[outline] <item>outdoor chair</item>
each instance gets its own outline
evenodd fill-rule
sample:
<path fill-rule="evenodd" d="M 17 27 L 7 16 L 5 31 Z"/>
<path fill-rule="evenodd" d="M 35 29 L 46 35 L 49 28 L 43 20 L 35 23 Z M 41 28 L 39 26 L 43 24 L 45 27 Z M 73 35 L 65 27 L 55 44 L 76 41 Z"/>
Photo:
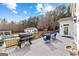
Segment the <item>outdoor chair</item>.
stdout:
<path fill-rule="evenodd" d="M 51 39 L 55 40 L 57 35 L 57 32 L 51 34 Z"/>
<path fill-rule="evenodd" d="M 51 35 L 49 34 L 45 34 L 44 36 L 43 34 L 43 39 L 45 42 L 49 42 L 51 38 Z"/>

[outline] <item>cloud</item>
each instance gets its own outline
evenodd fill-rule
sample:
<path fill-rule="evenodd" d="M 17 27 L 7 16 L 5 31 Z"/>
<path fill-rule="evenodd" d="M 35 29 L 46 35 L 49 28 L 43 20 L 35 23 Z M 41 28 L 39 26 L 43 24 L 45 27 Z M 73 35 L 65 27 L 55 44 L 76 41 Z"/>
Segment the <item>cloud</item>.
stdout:
<path fill-rule="evenodd" d="M 28 16 L 27 15 L 25 19 L 28 19 L 30 17 Z"/>
<path fill-rule="evenodd" d="M 17 18 L 21 18 L 21 16 L 19 15 L 16 16 Z"/>
<path fill-rule="evenodd" d="M 43 4 L 37 4 L 36 8 L 38 12 L 41 12 L 43 8 Z"/>
<path fill-rule="evenodd" d="M 23 13 L 26 14 L 27 14 L 27 11 L 24 10 Z"/>
<path fill-rule="evenodd" d="M 17 15 L 16 17 L 22 17 L 18 15 Z"/>
<path fill-rule="evenodd" d="M 17 4 L 15 3 L 3 3 L 3 5 L 4 5 L 9 9 L 15 14 L 17 14 L 16 7 L 17 9 Z"/>
<path fill-rule="evenodd" d="M 16 14 L 17 14 L 17 11 L 13 10 L 12 12 Z"/>
<path fill-rule="evenodd" d="M 37 4 L 36 9 L 37 9 L 37 13 L 38 12 L 41 14 L 45 14 L 45 12 L 53 11 L 55 8 L 55 7 L 48 4 Z"/>
<path fill-rule="evenodd" d="M 15 3 L 4 3 L 4 5 L 8 8 L 12 10 L 16 10 L 17 4 Z"/>
<path fill-rule="evenodd" d="M 56 8 L 55 7 L 47 5 L 45 8 L 46 13 L 47 12 L 52 11 Z"/>

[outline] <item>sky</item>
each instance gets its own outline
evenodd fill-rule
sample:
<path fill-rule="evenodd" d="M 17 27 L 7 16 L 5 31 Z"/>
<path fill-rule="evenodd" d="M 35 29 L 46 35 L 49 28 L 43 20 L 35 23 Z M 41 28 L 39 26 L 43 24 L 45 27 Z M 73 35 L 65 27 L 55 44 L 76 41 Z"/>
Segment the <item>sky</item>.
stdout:
<path fill-rule="evenodd" d="M 37 16 L 45 13 L 49 11 L 52 11 L 57 7 L 63 4 L 61 3 L 0 3 L 0 18 L 6 18 L 8 22 L 11 21 L 13 21 L 18 22 L 22 20 L 27 19 L 31 16 Z"/>

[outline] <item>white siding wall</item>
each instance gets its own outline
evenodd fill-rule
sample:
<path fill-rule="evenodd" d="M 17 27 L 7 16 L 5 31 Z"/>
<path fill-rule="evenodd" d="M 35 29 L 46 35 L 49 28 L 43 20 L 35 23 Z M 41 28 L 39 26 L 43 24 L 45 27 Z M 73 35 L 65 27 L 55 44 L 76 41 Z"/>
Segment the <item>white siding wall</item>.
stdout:
<path fill-rule="evenodd" d="M 74 27 L 73 20 L 68 20 L 66 21 L 61 21 L 60 24 L 60 35 L 63 36 L 64 34 L 64 28 L 63 24 L 69 24 L 68 29 L 68 36 L 72 36 L 73 38 L 74 34 L 74 29 L 73 25 Z"/>
<path fill-rule="evenodd" d="M 79 48 L 79 3 L 76 3 L 76 11 L 77 21 L 76 26 L 77 26 L 75 30 L 76 30 L 76 35 L 78 36 L 75 37 L 77 45 L 78 50 Z"/>
<path fill-rule="evenodd" d="M 76 16 L 75 15 L 76 9 L 76 3 L 71 3 L 70 6 L 71 8 L 70 9 L 72 17 Z"/>

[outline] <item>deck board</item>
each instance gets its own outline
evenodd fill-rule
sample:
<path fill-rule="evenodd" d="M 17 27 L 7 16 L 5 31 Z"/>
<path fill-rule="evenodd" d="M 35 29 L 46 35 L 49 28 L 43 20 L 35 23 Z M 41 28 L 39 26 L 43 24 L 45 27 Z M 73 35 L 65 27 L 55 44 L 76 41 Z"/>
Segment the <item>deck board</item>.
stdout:
<path fill-rule="evenodd" d="M 43 40 L 43 38 L 40 38 L 36 40 L 32 41 L 32 45 L 29 45 L 28 41 L 25 47 L 24 44 L 21 49 L 16 46 L 15 46 L 8 48 L 7 47 L 7 52 L 9 56 L 69 56 L 70 55 L 68 51 L 66 51 L 65 47 L 68 45 L 73 45 L 73 41 L 71 39 L 62 37 L 59 37 L 58 40 L 54 41 L 53 40 L 50 44 L 46 44 Z"/>

